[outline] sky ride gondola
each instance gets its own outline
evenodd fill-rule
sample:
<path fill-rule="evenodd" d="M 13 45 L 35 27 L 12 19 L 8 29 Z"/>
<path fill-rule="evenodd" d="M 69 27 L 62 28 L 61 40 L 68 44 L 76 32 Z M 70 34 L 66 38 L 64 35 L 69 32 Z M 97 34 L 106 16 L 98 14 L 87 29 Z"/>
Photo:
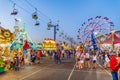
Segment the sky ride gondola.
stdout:
<path fill-rule="evenodd" d="M 39 26 L 40 24 L 38 20 L 39 16 L 38 18 L 37 9 L 36 7 L 35 10 L 35 11 L 32 15 L 32 19 L 34 19 L 36 21 L 35 26 Z"/>
<path fill-rule="evenodd" d="M 37 11 L 36 13 L 35 11 L 32 15 L 32 18 L 36 20 L 38 19 Z"/>
<path fill-rule="evenodd" d="M 39 26 L 41 24 L 36 20 L 35 26 Z"/>
<path fill-rule="evenodd" d="M 13 8 L 13 12 L 12 10 L 11 15 L 17 15 L 18 13 L 18 11 L 15 7 L 16 4 L 14 2 Z"/>

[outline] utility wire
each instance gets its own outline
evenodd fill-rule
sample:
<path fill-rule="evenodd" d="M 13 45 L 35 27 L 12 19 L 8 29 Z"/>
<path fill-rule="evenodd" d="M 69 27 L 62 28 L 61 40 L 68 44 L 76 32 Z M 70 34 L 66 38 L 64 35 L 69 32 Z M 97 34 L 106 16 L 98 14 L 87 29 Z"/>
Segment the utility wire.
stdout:
<path fill-rule="evenodd" d="M 31 14 L 31 12 L 27 10 L 22 7 L 14 2 L 13 0 L 9 0 L 10 2 L 14 4 L 15 3 L 16 5 L 17 6 L 26 12 L 31 15 L 30 12 Z M 32 8 L 36 9 L 35 5 L 34 7 L 30 2 L 27 1 L 29 0 L 25 0 Z M 48 19 L 50 20 L 50 18 L 44 14 L 39 10 L 36 10 L 43 15 Z M 45 23 L 47 22 L 43 20 L 38 18 L 40 20 L 44 22 Z M 64 33 L 63 29 L 61 33 L 61 31 L 59 31 L 60 35 L 63 31 Z M 64 35 L 62 36 L 65 36 L 65 32 Z M 67 36 L 68 36 L 68 35 L 67 34 Z M 70 38 L 71 38 L 71 37 L 70 36 Z"/>
<path fill-rule="evenodd" d="M 14 4 L 15 3 L 16 5 L 17 6 L 23 10 L 28 13 L 32 13 L 30 12 L 17 4 L 13 1 L 14 0 L 9 0 L 10 2 Z"/>
<path fill-rule="evenodd" d="M 23 0 L 34 9 L 36 10 L 36 8 L 38 13 L 39 11 L 39 15 L 43 15 L 45 17 L 50 21 L 52 19 L 46 15 L 39 10 L 37 9 L 39 8 L 37 8 L 27 0 Z M 56 22 L 51 21 L 54 23 Z"/>
<path fill-rule="evenodd" d="M 31 12 L 27 10 L 22 7 L 14 2 L 13 0 L 9 0 L 13 5 L 15 3 L 16 5 L 17 6 L 23 10 L 24 11 L 31 15 L 30 12 L 31 14 Z M 47 23 L 45 20 L 41 19 L 40 19 L 39 18 L 37 19 L 45 23 L 46 25 Z"/>
<path fill-rule="evenodd" d="M 27 10 L 14 2 L 13 0 L 9 0 L 10 2 L 14 4 L 15 3 L 16 5 L 17 6 L 26 12 L 31 15 L 30 12 L 31 14 L 31 12 Z M 42 19 L 38 19 L 41 21 L 42 21 L 47 24 L 47 22 Z"/>
<path fill-rule="evenodd" d="M 24 1 L 32 7 L 32 8 L 37 9 L 38 12 L 47 18 L 48 18 L 49 21 L 50 18 L 39 10 L 27 0 Z"/>
<path fill-rule="evenodd" d="M 46 15 L 39 10 L 32 4 L 27 0 L 23 0 L 33 8 L 38 10 L 36 11 L 38 12 L 48 19 L 50 22 L 51 18 Z M 54 23 L 56 22 L 51 21 Z"/>
<path fill-rule="evenodd" d="M 27 9 L 32 11 L 34 9 L 31 9 L 31 8 L 28 4 L 23 1 L 25 0 L 16 0 L 19 2 L 23 4 L 24 5 L 26 5 L 24 6 L 29 8 Z"/>

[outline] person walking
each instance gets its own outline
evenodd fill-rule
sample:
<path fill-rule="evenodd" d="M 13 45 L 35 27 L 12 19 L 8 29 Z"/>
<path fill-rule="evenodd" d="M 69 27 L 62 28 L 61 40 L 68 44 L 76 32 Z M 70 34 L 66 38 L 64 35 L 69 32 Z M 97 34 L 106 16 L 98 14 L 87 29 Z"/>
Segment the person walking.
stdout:
<path fill-rule="evenodd" d="M 23 67 L 25 63 L 25 59 L 24 52 L 20 57 L 20 67 Z"/>
<path fill-rule="evenodd" d="M 80 54 L 80 51 L 81 50 L 77 49 L 75 55 L 76 67 L 77 68 L 78 67 L 78 63 Z"/>
<path fill-rule="evenodd" d="M 114 80 L 118 80 L 118 72 L 119 68 L 118 65 L 118 61 L 116 57 L 116 53 L 117 52 L 113 51 L 110 57 L 110 67 L 112 78 Z"/>
<path fill-rule="evenodd" d="M 85 66 L 88 68 L 90 68 L 90 55 L 87 50 L 85 53 Z"/>
<path fill-rule="evenodd" d="M 97 64 L 96 66 L 97 58 L 96 53 L 94 53 L 93 56 L 93 69 L 97 69 L 96 68 Z"/>
<path fill-rule="evenodd" d="M 40 62 L 40 58 L 42 55 L 42 51 L 40 50 L 38 50 L 37 55 L 37 61 L 38 65 Z"/>
<path fill-rule="evenodd" d="M 58 50 L 58 63 L 61 63 L 61 52 L 62 51 Z"/>
<path fill-rule="evenodd" d="M 36 52 L 35 51 L 36 50 L 32 51 L 31 57 L 31 61 L 34 65 L 36 58 Z"/>
<path fill-rule="evenodd" d="M 104 68 L 107 68 L 108 65 L 110 60 L 107 53 L 105 53 L 105 57 Z"/>
<path fill-rule="evenodd" d="M 64 60 L 65 53 L 64 49 L 62 49 L 61 54 L 62 52 L 62 57 Z"/>
<path fill-rule="evenodd" d="M 78 57 L 78 68 L 81 69 L 84 67 L 84 59 L 85 57 L 83 51 L 80 51 L 78 55 L 79 59 Z"/>
<path fill-rule="evenodd" d="M 67 59 L 70 59 L 70 54 L 69 50 L 66 50 L 66 53 Z"/>
<path fill-rule="evenodd" d="M 14 69 L 15 71 L 19 71 L 19 68 L 20 60 L 17 53 L 16 55 L 15 53 L 15 57 L 13 58 L 14 60 Z"/>
<path fill-rule="evenodd" d="M 58 54 L 57 51 L 54 51 L 54 62 L 57 63 Z"/>

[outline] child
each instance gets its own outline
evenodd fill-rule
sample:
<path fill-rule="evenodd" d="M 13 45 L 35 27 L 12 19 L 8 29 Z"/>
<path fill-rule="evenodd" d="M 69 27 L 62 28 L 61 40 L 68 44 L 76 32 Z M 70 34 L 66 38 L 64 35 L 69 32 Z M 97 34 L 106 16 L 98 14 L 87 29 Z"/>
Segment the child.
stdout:
<path fill-rule="evenodd" d="M 97 57 L 95 52 L 93 55 L 93 67 L 95 70 L 96 67 Z"/>

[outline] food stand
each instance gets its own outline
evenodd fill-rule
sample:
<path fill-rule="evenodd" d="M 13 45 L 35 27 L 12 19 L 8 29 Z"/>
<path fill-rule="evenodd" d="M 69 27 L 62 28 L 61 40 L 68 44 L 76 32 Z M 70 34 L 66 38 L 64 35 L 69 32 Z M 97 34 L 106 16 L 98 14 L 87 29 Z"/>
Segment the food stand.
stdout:
<path fill-rule="evenodd" d="M 45 38 L 42 44 L 42 50 L 57 50 L 56 42 L 52 39 L 49 38 Z"/>

